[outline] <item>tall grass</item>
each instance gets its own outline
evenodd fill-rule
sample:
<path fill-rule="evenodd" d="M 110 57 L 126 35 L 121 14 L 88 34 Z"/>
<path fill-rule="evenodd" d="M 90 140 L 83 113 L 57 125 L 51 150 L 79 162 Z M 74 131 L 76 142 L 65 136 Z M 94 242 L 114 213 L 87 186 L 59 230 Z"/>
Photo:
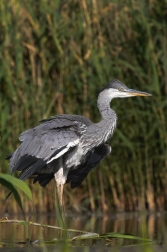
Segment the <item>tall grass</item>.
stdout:
<path fill-rule="evenodd" d="M 66 208 L 73 206 L 77 211 L 87 209 L 94 211 L 129 210 L 162 210 L 167 209 L 167 171 L 166 148 L 167 144 L 165 115 L 167 88 L 167 32 L 165 0 L 139 1 L 128 0 L 124 1 L 99 1 L 95 0 L 67 1 L 46 0 L 36 1 L 29 0 L 20 1 L 12 0 L 7 4 L 2 0 L 1 7 L 1 16 L 2 22 L 1 43 L 0 47 L 2 62 L 0 69 L 1 89 L 1 111 L 2 153 L 1 172 L 9 172 L 8 163 L 4 160 L 5 154 L 13 151 L 19 145 L 18 137 L 21 132 L 38 124 L 38 120 L 60 113 L 69 113 L 82 114 L 90 118 L 96 123 L 100 118 L 96 105 L 97 93 L 111 78 L 116 78 L 122 81 L 130 87 L 152 93 L 153 97 L 145 98 L 134 98 L 113 100 L 111 106 L 116 110 L 119 119 L 116 131 L 110 143 L 112 147 L 112 154 L 100 166 L 97 170 L 92 172 L 79 188 L 69 192 L 69 184 L 65 190 L 65 198 Z M 33 186 L 34 199 L 36 211 L 52 211 L 54 207 L 53 182 L 44 190 L 37 186 Z M 9 211 L 15 208 L 8 203 L 6 207 Z M 25 207 L 27 211 L 32 208 L 25 201 Z M 2 189 L 0 197 L 4 197 L 5 193 Z"/>

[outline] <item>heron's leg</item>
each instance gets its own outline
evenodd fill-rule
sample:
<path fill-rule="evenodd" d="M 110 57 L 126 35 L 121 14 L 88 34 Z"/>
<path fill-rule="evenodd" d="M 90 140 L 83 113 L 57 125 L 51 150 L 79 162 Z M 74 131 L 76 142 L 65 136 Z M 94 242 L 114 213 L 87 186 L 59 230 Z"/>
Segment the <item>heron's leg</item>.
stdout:
<path fill-rule="evenodd" d="M 65 181 L 66 181 L 64 176 L 63 173 L 63 168 L 60 168 L 54 175 L 56 182 L 57 189 L 56 192 L 56 213 L 59 225 L 64 229 L 66 228 L 66 224 L 64 212 L 63 197 L 63 190 Z M 66 233 L 64 233 L 63 231 L 60 233 L 61 237 L 66 237 Z"/>
<path fill-rule="evenodd" d="M 63 210 L 63 192 L 64 184 L 57 184 L 57 193 L 59 204 L 62 210 Z"/>
<path fill-rule="evenodd" d="M 58 171 L 56 171 L 54 175 L 57 187 L 56 194 L 56 212 L 58 219 L 59 225 L 64 228 L 66 227 L 64 212 L 63 197 L 63 191 L 64 185 L 66 181 L 66 175 L 65 168 L 63 166 L 62 158 L 59 158 L 57 165 L 58 167 Z"/>

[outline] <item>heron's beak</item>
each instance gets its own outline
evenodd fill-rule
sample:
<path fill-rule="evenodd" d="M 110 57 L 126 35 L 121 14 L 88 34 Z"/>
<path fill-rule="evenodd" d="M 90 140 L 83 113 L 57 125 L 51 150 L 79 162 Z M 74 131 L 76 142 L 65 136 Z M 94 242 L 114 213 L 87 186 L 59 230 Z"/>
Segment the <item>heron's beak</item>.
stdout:
<path fill-rule="evenodd" d="M 125 92 L 128 94 L 132 96 L 153 96 L 151 94 L 144 92 L 139 91 L 137 90 L 129 89 Z"/>

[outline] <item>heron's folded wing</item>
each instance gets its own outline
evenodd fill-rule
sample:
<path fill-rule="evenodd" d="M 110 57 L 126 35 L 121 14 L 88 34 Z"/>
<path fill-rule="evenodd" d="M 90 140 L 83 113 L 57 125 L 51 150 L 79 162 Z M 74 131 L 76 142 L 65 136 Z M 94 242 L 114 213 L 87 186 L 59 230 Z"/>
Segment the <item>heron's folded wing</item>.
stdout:
<path fill-rule="evenodd" d="M 48 132 L 37 130 L 35 131 L 27 137 L 13 154 L 10 160 L 10 164 L 11 172 L 18 170 L 22 171 L 27 168 L 32 166 L 37 165 L 37 161 L 40 165 L 45 165 L 53 160 L 58 158 L 68 151 L 71 148 L 75 146 L 79 143 L 80 139 L 80 137 L 72 130 L 70 128 L 58 130 L 59 129 L 51 129 L 47 131 Z M 35 172 L 40 167 L 36 167 Z"/>

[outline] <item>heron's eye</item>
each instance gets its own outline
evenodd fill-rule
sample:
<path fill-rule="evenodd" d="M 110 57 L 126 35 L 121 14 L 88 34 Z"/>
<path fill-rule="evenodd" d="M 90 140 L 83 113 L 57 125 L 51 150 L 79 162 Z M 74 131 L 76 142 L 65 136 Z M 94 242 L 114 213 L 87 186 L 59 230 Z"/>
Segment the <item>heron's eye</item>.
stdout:
<path fill-rule="evenodd" d="M 119 91 L 123 91 L 125 89 L 121 88 L 118 88 Z"/>

